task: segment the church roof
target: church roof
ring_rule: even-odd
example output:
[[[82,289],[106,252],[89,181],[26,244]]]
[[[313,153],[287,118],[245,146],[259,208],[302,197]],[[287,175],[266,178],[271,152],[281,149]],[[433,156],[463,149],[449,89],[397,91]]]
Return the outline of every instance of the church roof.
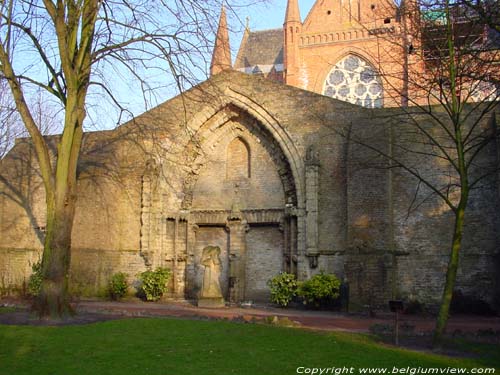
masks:
[[[275,29],[249,32],[244,38],[241,44],[236,60],[234,68],[241,70],[248,68],[259,66],[266,66],[283,64],[283,30],[281,29]]]
[[[492,49],[500,49],[500,32],[492,28],[488,27],[487,30],[487,47],[491,48]]]

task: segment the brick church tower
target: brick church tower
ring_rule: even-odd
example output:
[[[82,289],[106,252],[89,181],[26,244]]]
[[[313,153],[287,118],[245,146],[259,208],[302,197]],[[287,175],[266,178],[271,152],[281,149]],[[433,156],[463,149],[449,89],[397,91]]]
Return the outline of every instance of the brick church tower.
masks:
[[[403,11],[404,6],[397,7],[392,0],[317,0],[303,22],[301,18],[298,0],[288,0],[283,29],[250,32],[246,29],[235,63],[235,69],[251,74],[260,74],[287,84],[367,107],[398,106],[406,103],[408,65],[413,63],[411,53],[416,42],[407,37],[412,25],[406,17],[408,13]]]
[[[303,21],[300,14],[299,0],[288,0],[282,29],[251,31],[246,28],[233,68],[249,74],[256,74],[307,90],[369,108],[435,104],[439,101],[428,84],[439,79],[441,50],[446,28],[439,11],[432,9],[420,10],[415,0],[404,0],[398,5],[392,0],[317,0]],[[483,61],[483,68],[488,69],[478,81],[476,72],[464,73],[465,80],[461,83],[461,94],[467,101],[496,100],[500,95],[500,87],[498,83],[498,63],[495,59],[500,50],[500,33],[486,26],[458,6],[452,9],[452,20],[457,33],[456,48],[461,49],[463,44],[477,56],[478,51],[486,51],[481,60],[495,62],[489,67]],[[468,57],[464,55],[461,60],[466,61]]]

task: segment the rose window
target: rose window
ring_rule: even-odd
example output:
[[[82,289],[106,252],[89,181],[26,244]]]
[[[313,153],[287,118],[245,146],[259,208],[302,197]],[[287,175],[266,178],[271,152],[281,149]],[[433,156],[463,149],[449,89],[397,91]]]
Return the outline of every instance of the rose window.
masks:
[[[475,102],[490,101],[497,101],[500,96],[500,87],[491,82],[485,81],[475,81],[472,86],[470,94],[471,101]]]
[[[382,107],[383,103],[383,93],[382,84],[379,76],[373,66],[366,61],[354,55],[348,55],[337,63],[330,72],[324,84],[323,94],[330,97],[345,101],[362,106],[372,108]]]

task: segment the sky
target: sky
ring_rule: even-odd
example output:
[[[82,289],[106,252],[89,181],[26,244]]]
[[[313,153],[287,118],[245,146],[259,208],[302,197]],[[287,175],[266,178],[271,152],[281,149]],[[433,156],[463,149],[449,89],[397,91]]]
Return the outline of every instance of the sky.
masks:
[[[249,26],[251,31],[281,28],[284,20],[287,4],[287,0],[255,0],[255,4],[247,7],[238,7],[238,1],[233,1],[233,5],[232,11],[228,9],[228,23],[233,62],[234,62],[240,45],[247,17],[249,20]],[[131,113],[118,119],[117,108],[109,103],[104,104],[98,100],[94,109],[88,112],[90,121],[87,122],[96,125],[86,127],[87,130],[106,129],[111,129],[129,119],[132,114],[136,116],[148,109],[151,105],[145,107],[141,95],[136,94],[138,89],[137,87],[128,87],[124,84],[114,82],[115,87],[122,86],[119,90],[119,95],[122,103]],[[155,99],[150,103],[154,106],[177,95],[180,92],[173,86],[169,86],[168,90],[157,90]],[[306,17],[315,0],[299,0],[299,4],[302,20]],[[199,80],[207,79],[205,75],[197,75]],[[207,62],[210,63],[210,55]],[[123,83],[128,80],[122,79]],[[247,0],[246,3],[253,0]]]
[[[239,47],[243,33],[243,27],[247,16],[249,19],[249,25],[251,31],[261,30],[281,28],[283,25],[287,4],[287,0],[268,0],[264,2],[256,4],[245,9],[240,10],[239,20],[233,15],[229,15],[229,28],[233,31],[230,36],[233,53],[233,59]],[[316,0],[299,0],[299,4],[302,21],[304,20],[315,1]]]
[[[112,90],[116,99],[129,111],[120,114],[119,108],[105,95],[100,90],[89,92],[87,99],[87,117],[84,128],[88,131],[106,129],[112,129],[117,126],[153,107],[179,94],[178,88],[172,84],[173,80],[163,76],[163,71],[156,72],[151,69],[146,71],[151,75],[151,80],[161,82],[157,85],[152,84],[156,89],[152,91],[146,103],[141,93],[141,87],[134,84],[134,80],[128,77],[129,71],[117,70],[108,71],[110,77],[106,83]],[[282,28],[288,0],[249,0],[241,1],[235,0],[231,2],[233,7],[227,11],[233,62],[237,54],[243,34],[247,17],[251,31]],[[298,0],[303,21],[306,17],[315,0]],[[206,74],[201,70],[192,69],[198,81],[206,80]],[[62,111],[59,117],[53,121],[61,126],[55,126],[52,132],[58,133],[62,125]],[[34,71],[35,76],[41,73],[43,82],[45,71],[37,72],[38,63],[27,64]],[[49,94],[48,98],[44,96],[48,108],[58,108],[57,104],[51,105],[52,98]],[[211,57],[209,53],[205,59],[206,71]],[[29,60],[23,54],[22,64]],[[253,3],[253,5],[243,6],[243,3]],[[40,93],[35,93],[33,97],[38,97]],[[185,90],[190,86],[184,86]]]
[[[287,0],[268,0],[267,3],[256,5],[248,9],[251,11],[246,16],[250,17],[250,28],[253,30],[259,30],[277,28],[282,27],[286,10]],[[316,0],[299,0],[299,6],[300,8],[302,21],[304,20],[315,1]]]

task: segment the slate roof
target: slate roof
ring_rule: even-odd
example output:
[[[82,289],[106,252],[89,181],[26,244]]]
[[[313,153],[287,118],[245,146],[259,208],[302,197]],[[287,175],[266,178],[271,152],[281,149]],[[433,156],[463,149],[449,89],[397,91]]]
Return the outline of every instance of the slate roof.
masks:
[[[272,65],[283,64],[283,29],[275,29],[259,31],[254,31],[249,33],[246,41],[243,40],[238,53],[234,68],[237,69],[241,69],[251,67],[258,65]]]
[[[487,32],[487,46],[491,48],[492,49],[500,49],[500,32],[492,28],[488,27]]]

